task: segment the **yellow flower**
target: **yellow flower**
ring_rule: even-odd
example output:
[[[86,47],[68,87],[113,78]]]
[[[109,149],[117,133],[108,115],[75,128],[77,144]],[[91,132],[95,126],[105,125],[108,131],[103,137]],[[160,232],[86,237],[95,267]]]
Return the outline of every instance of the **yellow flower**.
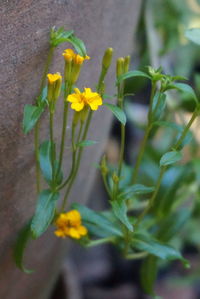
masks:
[[[90,57],[86,55],[85,57],[80,56],[82,55],[77,54],[71,49],[68,49],[64,50],[63,54],[62,54],[67,62],[73,61],[76,64],[82,64],[84,60],[89,59],[90,59]]]
[[[82,94],[78,88],[76,88],[74,89],[75,93],[71,94],[67,97],[67,101],[71,103],[71,108],[75,110],[76,111],[81,111],[85,106],[89,105],[92,110],[97,110],[99,105],[100,106],[103,104],[101,96],[98,93],[94,92],[89,88],[84,88],[84,92],[82,92]]]
[[[57,81],[62,79],[62,78],[61,74],[57,72],[58,73],[53,74],[49,74],[51,73],[47,74],[47,76],[49,84],[51,84],[51,85],[55,83]]]
[[[56,220],[55,225],[57,226],[57,230],[55,231],[55,235],[58,237],[64,238],[67,237],[67,236],[75,239],[79,239],[87,234],[87,228],[82,225],[81,221],[81,217],[80,213],[76,210],[72,210],[66,213],[61,213]]]

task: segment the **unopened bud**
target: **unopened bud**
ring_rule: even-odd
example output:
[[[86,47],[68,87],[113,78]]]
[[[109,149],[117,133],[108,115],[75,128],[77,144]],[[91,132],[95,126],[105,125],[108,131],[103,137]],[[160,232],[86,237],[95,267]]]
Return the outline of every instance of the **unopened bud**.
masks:
[[[104,155],[101,161],[101,162],[100,166],[102,175],[107,175],[108,171],[109,171],[107,166],[106,159],[105,155]]]
[[[125,73],[129,71],[130,61],[130,56],[126,56],[124,62],[124,71]]]
[[[54,96],[54,100],[56,101],[60,95],[62,83],[62,79],[61,74],[60,76],[56,82],[55,81]],[[59,72],[58,74],[60,74]]]
[[[102,61],[102,67],[106,69],[108,69],[110,66],[112,60],[113,52],[113,48],[107,48],[104,54]]]
[[[112,176],[112,179],[115,184],[118,184],[119,182],[119,178],[115,172],[114,172]]]
[[[116,73],[117,77],[118,77],[124,73],[124,60],[125,62],[124,58],[121,57],[117,59],[116,68]]]
[[[72,84],[75,84],[78,79],[82,65],[83,64],[73,64],[71,75],[71,76],[70,80]]]

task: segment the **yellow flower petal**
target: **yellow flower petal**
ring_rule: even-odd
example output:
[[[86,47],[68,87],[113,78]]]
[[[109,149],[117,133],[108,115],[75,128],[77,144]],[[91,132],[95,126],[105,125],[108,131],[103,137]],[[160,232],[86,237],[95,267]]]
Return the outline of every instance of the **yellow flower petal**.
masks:
[[[88,232],[87,228],[84,226],[80,225],[77,229],[78,229],[78,231],[81,236],[85,236]]]
[[[76,228],[70,228],[69,231],[69,236],[75,239],[80,239],[81,235],[80,237],[80,234]]]
[[[59,230],[57,230],[53,233],[58,237],[65,238],[66,236],[63,230],[57,229]]]

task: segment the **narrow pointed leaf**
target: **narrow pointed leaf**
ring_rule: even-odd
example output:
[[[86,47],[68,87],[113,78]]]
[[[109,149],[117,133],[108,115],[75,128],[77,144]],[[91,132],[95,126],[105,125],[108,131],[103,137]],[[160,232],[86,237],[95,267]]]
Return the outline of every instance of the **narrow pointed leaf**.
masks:
[[[147,194],[153,192],[155,188],[153,187],[143,186],[145,185],[139,184],[134,184],[134,185],[124,188],[122,192],[118,195],[118,199],[127,199],[134,195],[135,194]]]
[[[160,160],[160,166],[167,166],[175,163],[181,160],[182,158],[182,153],[178,151],[170,151],[172,152],[168,152],[163,155]]]
[[[164,260],[168,260],[169,261],[178,259],[179,260],[183,262],[186,267],[188,265],[188,261],[185,259],[183,257],[180,252],[172,247],[161,243],[156,240],[151,238],[147,235],[137,233],[133,239],[132,243],[133,247],[137,249],[142,251],[146,251],[151,254],[160,258]]]
[[[71,206],[76,209],[77,209],[80,213],[84,223],[92,233],[96,234],[97,232],[98,236],[104,237],[113,236],[121,236],[122,234],[121,232],[115,224],[111,222],[105,217],[99,213],[92,210],[84,206],[77,203],[76,203]]]
[[[52,172],[51,155],[51,142],[47,140],[46,139],[41,145],[39,149],[39,155],[40,167],[43,175],[47,182],[50,183],[52,180]]]
[[[115,116],[124,126],[126,123],[126,116],[123,110],[119,107],[115,105],[107,103],[104,103],[104,105],[108,107],[108,108]]]
[[[193,98],[196,103],[197,104],[198,104],[198,100],[196,95],[195,92],[191,86],[185,83],[175,83],[172,85],[176,87],[175,88],[183,92],[188,94],[191,98]]]
[[[85,140],[80,142],[75,146],[78,147],[84,147],[93,145],[99,143],[97,141],[89,140]]]
[[[85,44],[84,43],[81,39],[77,38],[73,33],[68,39],[68,40],[74,47],[79,54],[84,57],[87,55],[86,50]]]
[[[139,77],[144,77],[151,80],[151,77],[147,74],[141,71],[136,70],[134,71],[130,71],[124,74],[123,74],[118,78],[117,83],[118,84],[122,81],[128,79],[128,78]]]
[[[20,269],[24,272],[28,274],[32,273],[34,271],[29,269],[28,269],[25,267],[23,262],[24,252],[28,242],[31,237],[31,231],[30,227],[31,221],[29,221],[23,228],[19,233],[14,248],[14,259],[17,266]]]
[[[110,203],[112,207],[114,213],[117,218],[126,226],[129,231],[133,231],[133,227],[128,218],[127,213],[127,209],[126,202],[123,200],[112,200],[114,201],[110,201]]]
[[[43,190],[39,195],[36,207],[36,210],[31,223],[31,230],[33,238],[37,238],[45,232],[51,223],[53,219],[55,214],[56,202],[57,201],[59,197],[59,193],[58,192],[54,193],[50,190]]]
[[[32,105],[28,105],[28,104],[24,107],[23,124],[23,132],[26,134],[30,132],[34,127],[42,114],[44,110],[44,108]]]

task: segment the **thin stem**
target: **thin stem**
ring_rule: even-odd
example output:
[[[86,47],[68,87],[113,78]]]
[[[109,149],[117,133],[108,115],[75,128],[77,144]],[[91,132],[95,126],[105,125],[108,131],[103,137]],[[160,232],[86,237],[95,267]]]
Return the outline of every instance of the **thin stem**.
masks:
[[[35,153],[36,169],[36,185],[37,195],[40,191],[40,172],[39,155],[39,135],[38,137],[39,131],[39,124],[40,126],[39,120],[36,124],[34,131],[34,143]]]
[[[60,186],[58,187],[57,191],[58,191],[64,188],[68,183],[71,179],[75,169],[76,161],[77,148],[76,148],[74,144],[73,146],[74,141],[72,141],[72,148],[74,149],[72,155],[72,164],[70,172],[67,178],[64,183]],[[79,130],[77,142],[79,141],[81,132],[82,132],[83,124],[82,122]],[[74,132],[72,132],[72,140],[75,139]]]
[[[40,181],[40,173],[39,154],[39,134],[40,120],[38,120],[34,129],[34,143],[35,151],[36,169],[36,177],[37,195],[40,191],[41,186]],[[42,77],[39,91],[39,95],[40,95],[44,87],[47,73],[48,73],[49,67],[51,63],[53,57],[54,49],[55,49],[54,47],[50,47],[50,48],[44,70]]]
[[[140,259],[146,257],[148,254],[148,252],[141,252],[137,253],[129,254],[124,258],[129,259]]]
[[[73,172],[72,173],[71,179],[66,191],[63,202],[61,210],[63,211],[65,207],[67,200],[73,184],[75,179],[76,179],[77,173],[80,165],[81,155],[82,157],[83,148],[80,148],[78,153],[78,157],[77,159],[75,168]],[[91,120],[93,112],[90,109],[86,123],[83,135],[82,140],[85,140],[87,136],[87,134]]]
[[[146,127],[144,136],[142,141],[141,144],[138,155],[136,161],[133,173],[132,179],[132,183],[133,185],[136,181],[138,176],[140,166],[144,153],[147,141],[152,127],[152,116],[153,104],[153,100],[156,90],[156,83],[154,82],[152,82],[152,86],[150,98],[150,103],[148,115],[148,122],[147,127]]]
[[[107,243],[112,242],[116,239],[113,237],[107,237],[109,238],[105,238],[97,240],[89,241],[91,242],[87,245],[85,246],[87,247],[89,247],[87,248],[91,247]]]
[[[68,89],[65,81],[64,94],[64,103],[63,118],[63,122],[62,131],[61,140],[60,151],[58,167],[56,174],[56,177],[59,174],[61,167],[63,159],[64,149],[65,145],[66,129],[67,125],[68,111],[68,102],[66,100],[67,95],[69,95],[71,91],[71,86],[68,86]]]
[[[110,192],[106,177],[106,175],[104,174],[102,174],[103,182],[106,190],[110,198],[112,198],[111,192]]]
[[[137,222],[136,222],[135,226],[137,226],[149,211],[154,204],[155,199],[158,193],[162,180],[164,174],[168,166],[162,166],[156,183],[154,192],[153,192],[152,196],[149,201],[149,203],[147,206],[138,218]],[[174,147],[171,148],[171,150],[177,150],[183,141],[189,130],[191,126],[198,114],[198,108],[196,108],[192,115],[189,122],[188,123],[185,127],[182,133]]]
[[[51,149],[51,156],[52,172],[52,180],[54,183],[55,173],[55,162],[54,164],[55,160],[55,156],[54,141],[53,126],[54,128],[54,113],[50,111],[50,133]]]
[[[50,47],[47,58],[46,63],[44,69],[44,70],[41,81],[39,92],[40,95],[43,89],[45,84],[46,78],[49,68],[50,65],[52,60],[55,48],[54,47]]]

